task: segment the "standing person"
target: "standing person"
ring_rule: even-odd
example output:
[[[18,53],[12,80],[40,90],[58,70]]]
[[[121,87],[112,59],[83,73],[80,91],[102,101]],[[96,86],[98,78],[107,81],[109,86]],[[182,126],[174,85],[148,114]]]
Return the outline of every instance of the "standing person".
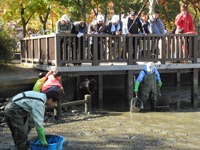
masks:
[[[188,12],[188,8],[186,4],[183,4],[181,7],[180,11],[182,11],[176,16],[175,23],[177,27],[175,33],[178,34],[179,29],[183,29],[184,33],[192,31],[194,31],[193,21],[192,17]]]
[[[57,68],[58,67],[54,67],[46,74],[43,72],[39,73],[38,77],[40,78],[36,81],[36,82],[33,88],[33,91],[40,92],[44,83],[47,79],[49,75],[53,73]]]
[[[98,19],[94,21],[89,24],[89,29],[88,33],[91,34],[106,34],[107,32],[107,27],[105,23],[104,22],[104,16],[102,15],[98,15],[97,18]],[[100,54],[101,56],[100,51],[100,39],[99,37],[97,42],[98,42],[97,52],[98,50],[98,59],[100,59]],[[93,56],[93,51],[97,49],[94,49],[93,46],[93,42],[91,45],[91,52]],[[88,38],[88,42],[90,41]],[[105,40],[104,37],[103,40]]]
[[[149,34],[150,34],[149,29],[150,31],[150,23],[148,21],[148,14],[147,16],[146,12],[142,12],[141,15],[140,21],[141,21],[144,33]]]
[[[108,34],[115,35],[120,35],[122,34],[123,24],[121,20],[119,19],[119,15],[114,15],[108,25]],[[111,50],[113,51],[114,46],[113,48],[112,44],[110,45],[110,39],[113,41],[111,43],[114,43],[115,44],[117,56],[116,57],[120,56],[118,54],[120,53],[119,46],[119,42],[121,42],[120,39],[122,39],[118,37],[117,37],[115,42],[114,39],[115,38],[110,38],[109,37],[108,44],[108,48],[111,52]]]
[[[159,15],[159,11],[157,10],[155,10],[153,15],[152,18],[151,20],[150,18],[150,33],[153,34],[164,34],[164,27],[161,20],[160,21]]]
[[[152,18],[151,20],[150,18],[150,34],[162,34],[166,33],[164,31],[164,27],[161,20],[160,21],[159,15],[159,11],[157,10],[155,10],[153,15]],[[161,51],[160,53],[161,47],[161,40],[160,37],[154,39],[155,41],[153,42],[155,46],[153,47],[155,47],[154,52],[155,53],[151,55],[155,57],[153,58],[157,58],[156,56],[158,56],[158,58],[162,58],[161,57]],[[158,52],[158,53],[155,52],[159,51]]]
[[[83,60],[83,53],[85,53],[85,47],[83,47],[83,44],[84,40],[82,36],[85,34],[87,34],[88,26],[88,24],[83,21],[77,21],[79,22],[75,22],[73,27],[72,30],[72,34],[77,34],[76,41],[76,45],[75,55],[75,59],[77,59],[78,57],[77,51],[76,50],[79,49],[79,53],[81,53],[81,59],[80,57],[79,60]],[[80,48],[79,45],[79,38],[80,40]],[[72,53],[72,58],[73,56],[73,51]],[[81,65],[80,63],[77,65]],[[78,64],[74,64],[75,66]],[[73,49],[73,46],[72,47]]]
[[[127,25],[126,30],[125,28],[127,38],[126,39],[127,48],[128,48],[130,35],[132,34],[136,34],[140,33],[138,31],[140,28],[141,33],[144,33],[144,31],[141,23],[140,20],[137,15],[138,15],[136,11],[134,9],[132,12],[131,10],[129,17],[127,17],[126,22],[126,27]],[[133,52],[133,59],[135,59],[135,37],[133,37],[131,41],[132,42]],[[137,41],[137,53],[139,49],[138,47],[139,43],[139,38]]]
[[[61,18],[61,20],[57,21],[56,26],[56,33],[67,34],[71,34],[71,22],[69,20],[67,15],[63,15]],[[63,57],[64,45],[65,47],[64,43],[64,39],[62,37],[60,42],[61,46],[61,60],[65,59]],[[66,44],[66,49],[68,49],[67,51],[69,51],[69,43],[70,44],[67,39]],[[66,58],[68,58],[68,52],[66,52],[66,56],[67,54]],[[65,66],[66,64],[61,64]],[[70,65],[68,64],[67,64],[68,67]]]
[[[142,94],[141,100],[143,103],[144,104],[146,103],[149,97],[150,97],[151,107],[151,111],[155,111],[157,98],[157,84],[159,89],[162,85],[161,78],[160,80],[160,75],[156,68],[155,67],[152,62],[148,62],[143,68],[143,69],[140,73],[136,81],[134,91],[136,93],[138,93],[138,88],[141,82],[142,81],[143,81],[143,85],[141,90]]]
[[[57,71],[56,71],[51,75],[49,75],[48,79],[44,84],[42,87],[42,88],[41,92],[45,93],[52,90],[56,90],[56,91],[60,92],[61,89],[64,96],[65,92],[64,94],[64,89],[63,87],[59,81],[61,78],[61,73]]]
[[[59,93],[56,91],[50,91],[46,93],[40,93],[33,91],[26,91],[28,92],[23,92],[18,94],[12,98],[10,100],[6,106],[4,112],[6,121],[11,131],[12,135],[15,145],[15,149],[22,150],[26,150],[30,149],[30,144],[28,140],[28,135],[31,130],[35,125],[37,132],[40,142],[43,147],[48,147],[48,144],[45,137],[43,125],[44,116],[45,108],[45,104],[48,106],[52,106],[56,104],[57,101],[59,101]],[[33,124],[30,122],[34,122]]]

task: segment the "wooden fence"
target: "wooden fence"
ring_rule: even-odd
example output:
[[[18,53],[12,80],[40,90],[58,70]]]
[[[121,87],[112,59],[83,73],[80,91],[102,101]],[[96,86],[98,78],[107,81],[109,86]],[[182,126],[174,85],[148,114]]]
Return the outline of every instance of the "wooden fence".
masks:
[[[87,34],[80,38],[79,38],[74,34],[56,34],[54,35],[50,35],[40,36],[29,38],[25,38],[21,40],[21,58],[22,62],[29,63],[35,63],[60,66],[67,63],[90,63],[95,66],[99,65],[100,63],[115,62],[124,62],[128,65],[136,64],[134,63],[140,61],[144,62],[151,61],[155,62],[160,61],[163,65],[168,61],[184,61],[182,60],[192,61],[192,63],[197,63],[197,57],[200,56],[200,41],[197,34],[164,34],[146,35],[134,34],[129,37],[122,35],[118,36],[114,35],[104,34],[97,35],[91,34]]]

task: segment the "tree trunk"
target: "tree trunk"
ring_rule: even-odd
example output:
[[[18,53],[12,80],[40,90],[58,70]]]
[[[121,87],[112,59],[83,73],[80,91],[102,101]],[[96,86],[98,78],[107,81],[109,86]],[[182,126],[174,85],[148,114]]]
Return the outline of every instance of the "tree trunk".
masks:
[[[155,9],[155,6],[156,0],[149,0],[149,18],[152,19],[152,16]]]
[[[24,17],[24,9],[22,4],[21,6],[21,16],[23,29],[23,37],[27,36],[26,35],[26,23]]]

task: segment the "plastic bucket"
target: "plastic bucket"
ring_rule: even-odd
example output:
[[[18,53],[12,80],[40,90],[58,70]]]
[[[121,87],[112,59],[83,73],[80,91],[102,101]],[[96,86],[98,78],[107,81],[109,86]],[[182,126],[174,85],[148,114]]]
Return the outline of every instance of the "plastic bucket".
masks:
[[[30,140],[32,150],[62,150],[63,143],[65,140],[65,138],[61,136],[57,135],[45,135],[47,142],[49,146],[47,147],[42,147],[40,143],[40,141],[38,137],[35,137]]]

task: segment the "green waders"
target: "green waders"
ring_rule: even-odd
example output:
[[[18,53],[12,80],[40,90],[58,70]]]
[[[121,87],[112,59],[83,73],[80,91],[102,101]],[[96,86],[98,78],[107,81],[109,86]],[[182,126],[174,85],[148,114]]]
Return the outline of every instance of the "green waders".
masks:
[[[156,77],[155,73],[151,73],[153,74],[146,74],[145,79],[143,81],[143,86],[141,90],[142,96],[141,100],[142,100],[144,104],[146,103],[150,95],[151,109],[151,111],[155,111],[156,104],[157,98],[157,90]]]
[[[6,106],[4,112],[7,124],[11,131],[12,135],[15,145],[16,146],[18,150],[25,150],[29,148],[28,135],[28,134],[34,126],[34,122],[32,117],[22,108],[20,107],[12,101],[10,101]]]

